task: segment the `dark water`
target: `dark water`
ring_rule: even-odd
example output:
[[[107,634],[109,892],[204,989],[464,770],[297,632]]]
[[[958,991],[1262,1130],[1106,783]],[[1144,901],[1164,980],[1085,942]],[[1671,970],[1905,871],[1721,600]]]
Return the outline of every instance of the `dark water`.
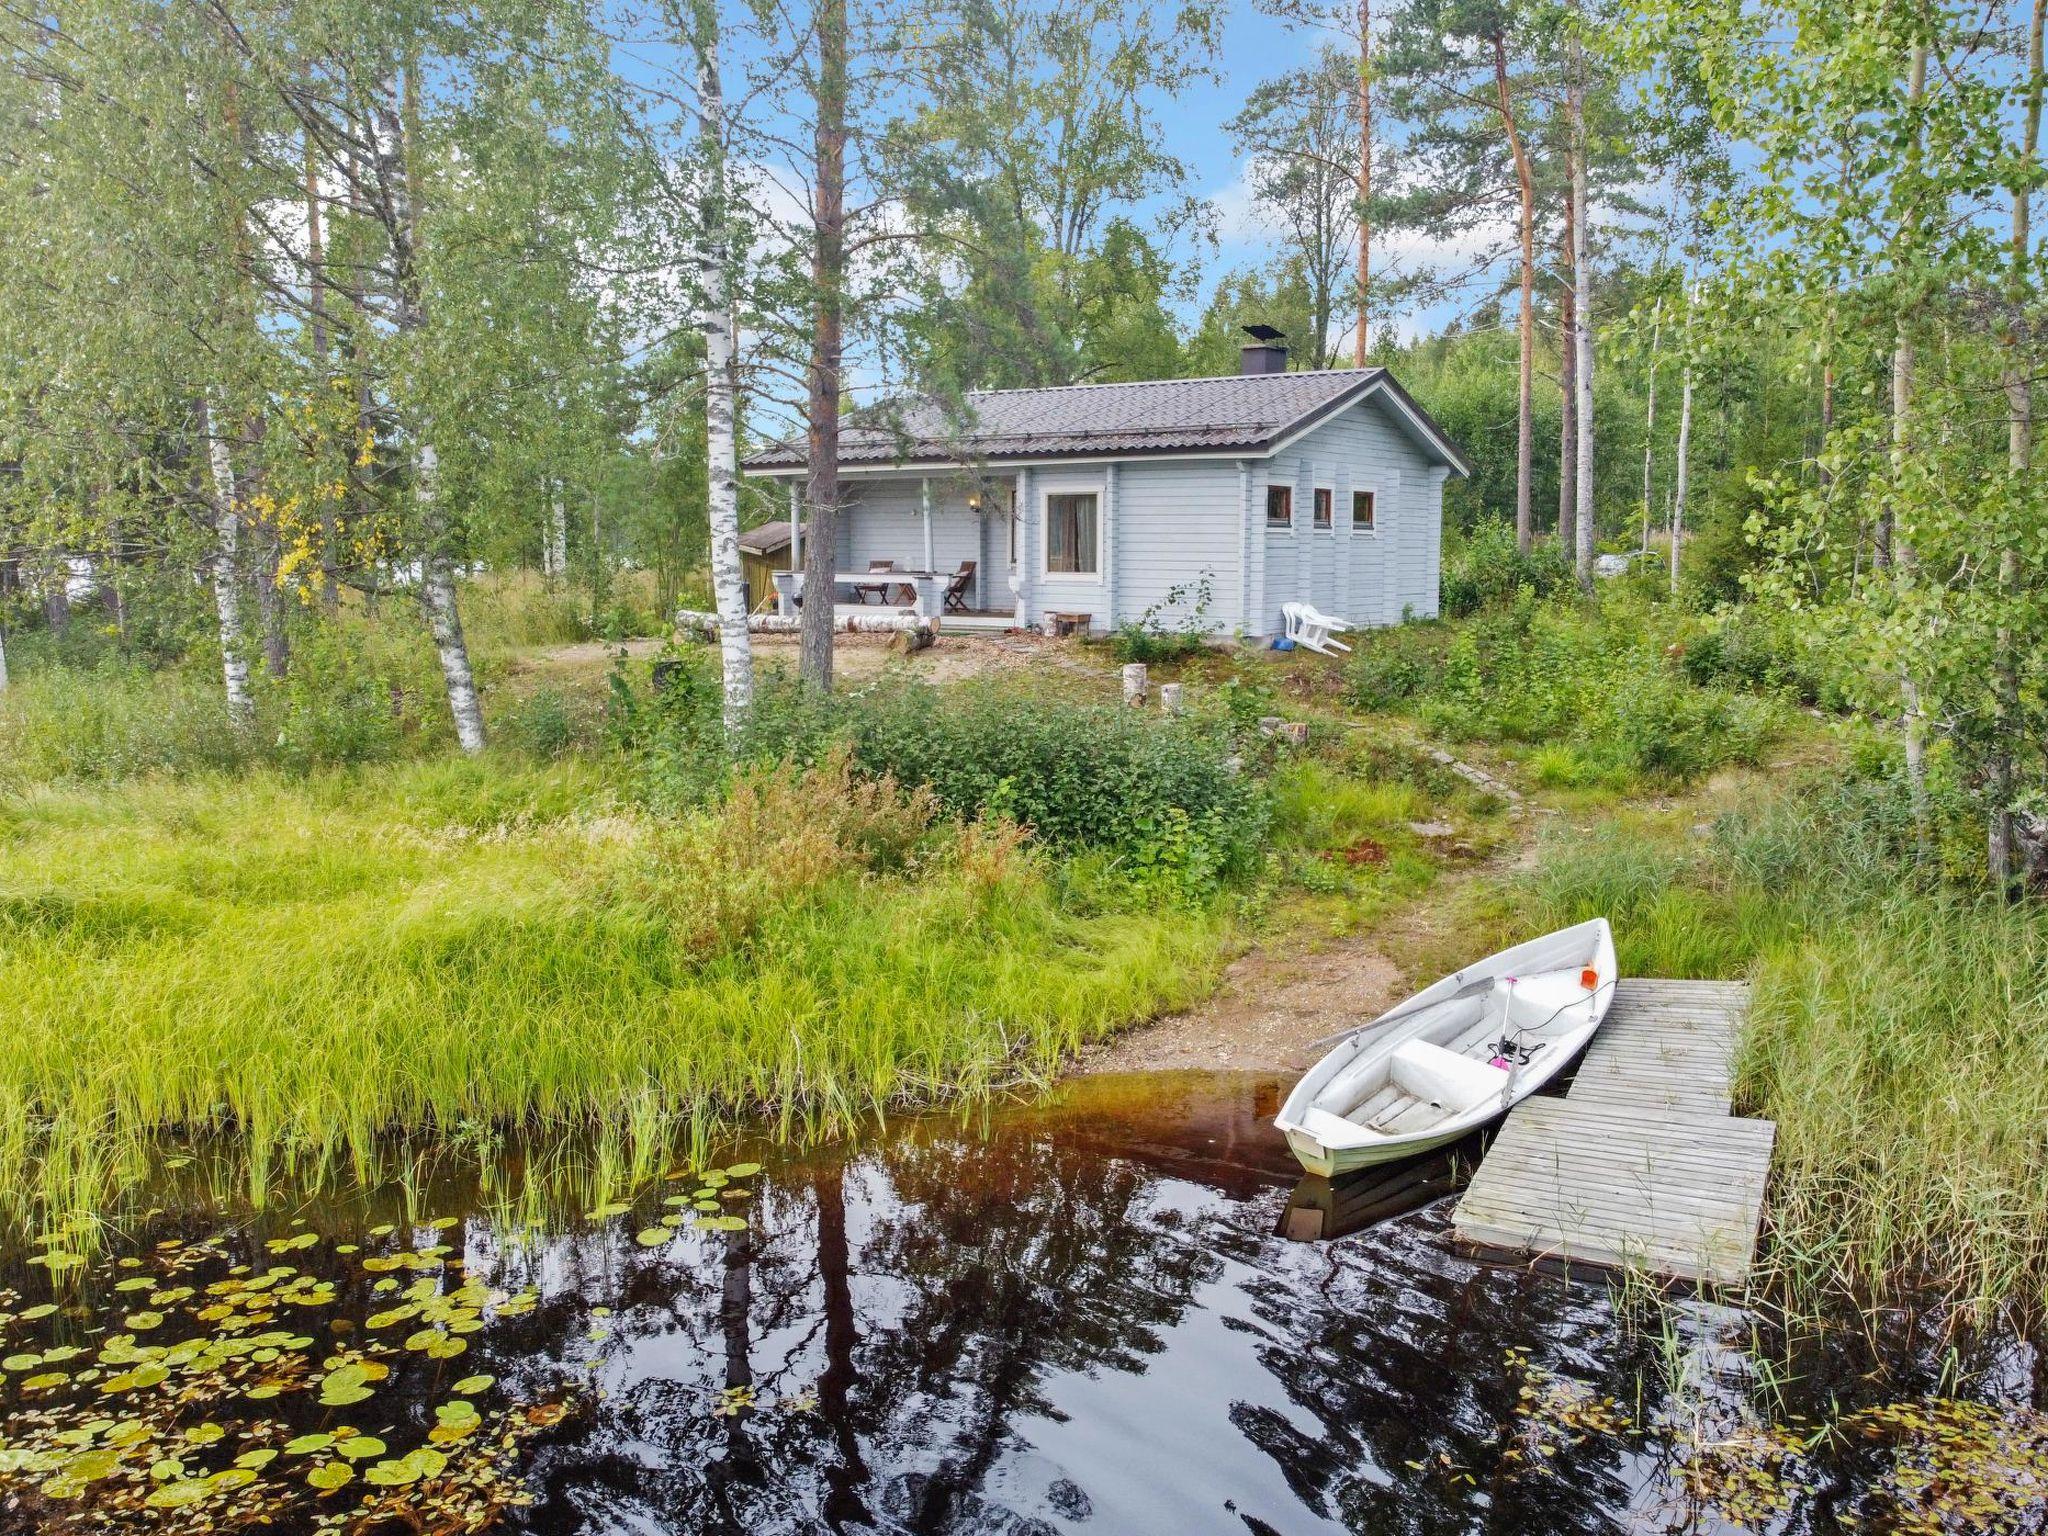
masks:
[[[797,1156],[763,1146],[746,1231],[682,1233],[664,1247],[639,1246],[644,1209],[514,1240],[475,1213],[443,1235],[472,1275],[540,1294],[530,1313],[490,1321],[452,1371],[496,1374],[500,1391],[529,1402],[571,1394],[579,1406],[530,1448],[525,1473],[536,1503],[514,1520],[541,1532],[1289,1533],[1584,1532],[1742,1529],[1682,1474],[1695,1452],[1679,1429],[1704,1413],[1737,1421],[1762,1357],[1780,1360],[1786,1413],[1960,1391],[2025,1403],[2037,1397],[2033,1355],[2011,1340],[1955,1351],[1910,1329],[1876,1346],[1791,1349],[1730,1308],[1684,1299],[1630,1323],[1601,1275],[1562,1276],[1461,1258],[1446,1241],[1454,1166],[1441,1162],[1365,1188],[1304,1183],[1269,1123],[1276,1084],[1244,1076],[1081,1080],[1046,1105],[906,1122],[851,1146]],[[1786,1530],[1837,1530],[1888,1469],[1852,1445],[1808,1458],[1763,1524]],[[399,1440],[438,1387],[402,1374],[353,1420]],[[418,1192],[436,1211],[463,1216],[460,1186]],[[250,1224],[241,1241],[291,1229],[282,1211]]]

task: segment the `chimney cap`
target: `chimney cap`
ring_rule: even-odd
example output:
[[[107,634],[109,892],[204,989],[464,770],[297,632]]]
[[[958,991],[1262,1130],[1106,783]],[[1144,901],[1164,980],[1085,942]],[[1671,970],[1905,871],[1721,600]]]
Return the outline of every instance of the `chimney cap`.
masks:
[[[1285,339],[1286,333],[1263,323],[1242,325],[1241,329],[1260,343],[1267,344]]]

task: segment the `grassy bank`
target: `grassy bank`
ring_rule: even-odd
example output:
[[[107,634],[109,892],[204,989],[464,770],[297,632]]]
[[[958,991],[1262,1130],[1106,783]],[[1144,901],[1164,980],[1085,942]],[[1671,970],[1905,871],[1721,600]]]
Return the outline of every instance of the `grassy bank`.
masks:
[[[65,1188],[64,1208],[91,1207],[145,1155],[142,1136],[154,1128],[234,1124],[256,1151],[359,1152],[387,1129],[512,1121],[580,1127],[767,1110],[785,1123],[840,1124],[891,1105],[1038,1075],[1105,1029],[1190,999],[1210,974],[1224,920],[1186,909],[1148,911],[1063,901],[1058,868],[1001,826],[972,827],[939,813],[935,798],[852,776],[842,763],[744,776],[718,805],[666,819],[621,804],[594,769],[443,762],[344,775],[148,781],[114,789],[44,787],[10,799],[0,829],[0,1179],[8,1189]]]
[[[2033,907],[2007,907],[1915,871],[1903,793],[1893,782],[1830,777],[1769,793],[1726,807],[1703,836],[1698,811],[1626,813],[1598,832],[1556,835],[1524,890],[1517,920],[1541,928],[1603,912],[1613,920],[1625,973],[1755,977],[1755,1006],[1738,1068],[1738,1110],[1776,1121],[1779,1133],[1768,1209],[1770,1277],[1797,1309],[1815,1312],[1936,1297],[1980,1318],[2005,1310],[2037,1321],[2048,1314],[2048,1089],[2039,1054],[2048,1034],[2048,916]]]

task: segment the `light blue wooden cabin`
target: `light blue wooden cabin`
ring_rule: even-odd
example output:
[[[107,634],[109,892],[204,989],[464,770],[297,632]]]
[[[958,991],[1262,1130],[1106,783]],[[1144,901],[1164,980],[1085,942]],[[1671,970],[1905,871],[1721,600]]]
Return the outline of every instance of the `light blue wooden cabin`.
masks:
[[[843,431],[835,602],[944,613],[943,629],[1042,627],[1051,615],[1082,615],[1096,632],[1145,619],[1179,629],[1197,612],[1210,635],[1266,638],[1282,631],[1281,604],[1297,600],[1363,628],[1437,614],[1444,483],[1470,465],[1437,425],[1383,368],[1287,371],[1285,348],[1266,338],[1244,347],[1242,372],[1228,377],[977,392],[952,411],[921,401]],[[785,483],[794,526],[805,470],[802,441],[769,446],[745,461],[749,475]],[[787,573],[774,577],[785,612],[801,587],[802,538],[786,539]],[[870,567],[886,560],[896,571],[879,581]]]

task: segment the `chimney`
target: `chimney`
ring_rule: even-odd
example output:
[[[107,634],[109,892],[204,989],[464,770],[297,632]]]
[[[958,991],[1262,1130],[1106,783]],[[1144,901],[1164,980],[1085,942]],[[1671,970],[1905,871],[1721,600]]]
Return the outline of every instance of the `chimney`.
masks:
[[[1241,346],[1240,374],[1245,375],[1277,374],[1286,372],[1288,353],[1285,343],[1285,333],[1265,324],[1250,324],[1241,329],[1254,340]]]

